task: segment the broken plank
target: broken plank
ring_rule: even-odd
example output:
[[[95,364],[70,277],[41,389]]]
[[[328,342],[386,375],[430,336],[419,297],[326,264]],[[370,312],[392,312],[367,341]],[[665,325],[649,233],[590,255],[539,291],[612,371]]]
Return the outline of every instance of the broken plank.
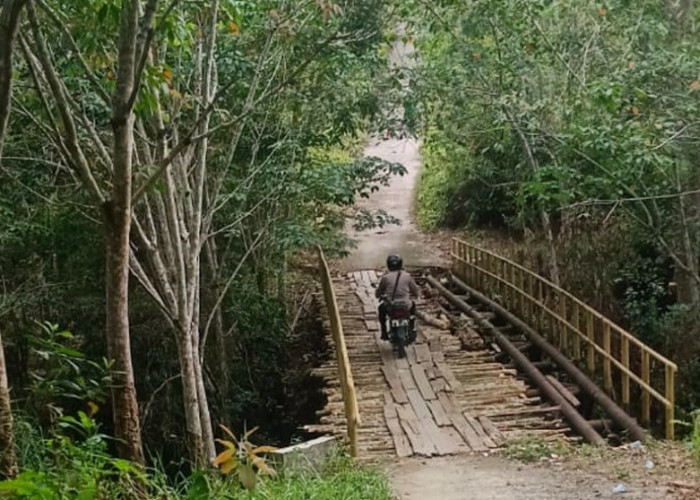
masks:
[[[438,426],[447,426],[452,425],[451,421],[438,399],[434,400],[428,401],[426,403],[432,414],[434,419]]]
[[[505,437],[503,435],[498,429],[494,423],[486,416],[477,417],[483,428],[491,438],[498,446],[502,445],[505,441]]]
[[[443,377],[438,377],[430,381],[433,391],[437,394],[441,392],[451,392],[452,390],[445,381]]]
[[[418,418],[422,434],[431,440],[439,455],[446,455],[453,454],[458,452],[458,443],[450,440],[448,436],[442,433],[440,428],[437,425],[430,410],[418,391],[414,389],[409,389],[407,393],[415,414]]]
[[[395,406],[401,426],[410,442],[415,454],[421,455],[429,457],[435,455],[437,450],[428,437],[423,435],[419,422],[410,404],[404,404]]]
[[[393,440],[396,453],[398,457],[407,457],[413,455],[413,449],[400,423],[396,407],[391,395],[385,392],[385,397],[384,414],[387,426],[389,430]]]
[[[426,375],[425,371],[421,365],[412,365],[411,370],[414,380],[420,392],[424,399],[429,400],[433,400],[437,398],[434,392]]]
[[[461,383],[457,380],[452,371],[447,365],[447,364],[441,361],[436,361],[435,365],[444,379],[450,386],[454,391],[461,387]]]
[[[489,448],[498,448],[497,444],[491,439],[485,431],[480,423],[476,418],[471,416],[466,413],[462,413],[467,421],[475,431],[481,438],[484,444]]]
[[[485,451],[488,449],[481,438],[479,437],[460,411],[457,408],[453,401],[445,392],[437,394],[440,402],[455,428],[463,438],[473,451]]]

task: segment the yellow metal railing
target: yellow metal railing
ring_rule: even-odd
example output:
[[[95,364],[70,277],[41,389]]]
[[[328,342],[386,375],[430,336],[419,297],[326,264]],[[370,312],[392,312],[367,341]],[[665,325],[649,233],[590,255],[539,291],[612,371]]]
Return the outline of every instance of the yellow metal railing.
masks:
[[[668,439],[674,438],[674,413],[676,364],[647,346],[632,335],[569,293],[526,268],[505,258],[457,239],[452,240],[453,273],[470,286],[487,294],[542,334],[571,360],[586,367],[590,375],[600,377],[603,387],[610,396],[628,411],[640,418],[643,425],[650,426],[652,398],[665,409],[665,432]]]
[[[336,354],[338,366],[338,371],[345,411],[347,426],[347,435],[350,448],[351,456],[357,457],[357,434],[360,423],[360,419],[354,383],[340,315],[331,277],[326,259],[321,248],[317,247],[319,259],[320,278],[327,307]]]

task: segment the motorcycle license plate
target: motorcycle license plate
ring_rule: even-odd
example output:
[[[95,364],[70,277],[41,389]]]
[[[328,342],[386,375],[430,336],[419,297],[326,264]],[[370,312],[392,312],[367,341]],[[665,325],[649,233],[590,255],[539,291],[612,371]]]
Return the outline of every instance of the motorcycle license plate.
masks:
[[[410,322],[406,319],[402,319],[398,320],[391,320],[391,326],[394,327],[408,327],[409,323]]]

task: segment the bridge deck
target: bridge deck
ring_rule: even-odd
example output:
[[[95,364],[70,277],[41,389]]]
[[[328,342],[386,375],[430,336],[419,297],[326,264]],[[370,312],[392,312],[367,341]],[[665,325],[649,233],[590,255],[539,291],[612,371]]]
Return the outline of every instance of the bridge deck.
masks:
[[[552,437],[564,435],[569,429],[556,415],[556,409],[535,398],[525,398],[527,386],[510,370],[495,361],[479,336],[462,321],[459,327],[459,336],[418,321],[419,335],[416,343],[408,348],[406,359],[398,359],[390,344],[380,340],[373,286],[378,278],[374,270],[352,272],[345,277],[333,279],[342,319],[358,400],[361,419],[358,441],[360,457],[369,460],[394,456],[404,457],[413,455],[432,456],[486,451],[499,445],[505,440],[518,437],[524,433]],[[318,424],[306,426],[308,430],[343,436],[345,432],[345,419],[335,360],[329,333],[330,354],[327,362],[315,372],[325,379],[328,401]],[[433,299],[417,303],[419,309],[436,317],[441,308]]]

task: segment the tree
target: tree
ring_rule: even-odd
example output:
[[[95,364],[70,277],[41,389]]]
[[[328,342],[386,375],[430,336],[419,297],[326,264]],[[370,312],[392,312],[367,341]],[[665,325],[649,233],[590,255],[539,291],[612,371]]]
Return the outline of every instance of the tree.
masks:
[[[51,137],[67,164],[71,166],[103,213],[106,259],[106,335],[108,356],[114,360],[112,399],[114,425],[120,456],[138,463],[144,463],[137,400],[130,348],[128,302],[129,255],[132,206],[132,180],[134,104],[138,93],[138,84],[143,68],[138,66],[140,59],[148,49],[143,42],[152,22],[157,2],[150,2],[142,18],[140,17],[141,3],[137,0],[126,0],[120,3],[115,86],[111,99],[103,92],[102,96],[109,105],[112,137],[112,150],[110,155],[103,148],[101,160],[109,160],[110,181],[101,186],[99,180],[103,173],[96,174],[95,169],[81,142],[77,123],[87,124],[85,113],[76,117],[76,99],[60,76],[46,42],[45,35],[33,3],[28,6],[31,36],[21,37],[22,46],[29,71],[48,115],[58,114],[58,120],[52,124]],[[38,0],[39,7],[45,10],[50,19],[56,19],[50,6]],[[95,133],[93,126],[89,124],[88,129]]]
[[[0,5],[0,147],[0,168],[2,164],[3,147],[10,114],[14,42],[18,28],[20,16],[26,0],[4,0]],[[14,435],[10,395],[4,351],[1,334],[0,337],[0,474],[7,477],[14,476],[17,472],[17,460],[14,448]]]

